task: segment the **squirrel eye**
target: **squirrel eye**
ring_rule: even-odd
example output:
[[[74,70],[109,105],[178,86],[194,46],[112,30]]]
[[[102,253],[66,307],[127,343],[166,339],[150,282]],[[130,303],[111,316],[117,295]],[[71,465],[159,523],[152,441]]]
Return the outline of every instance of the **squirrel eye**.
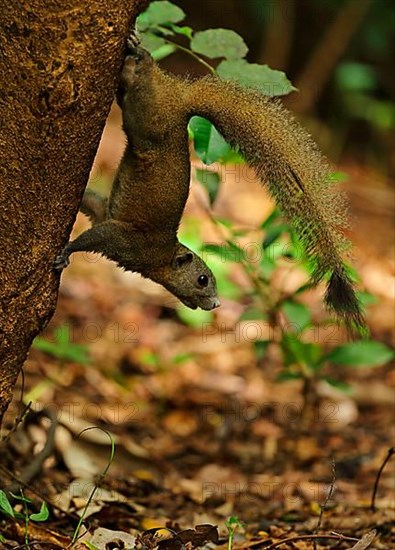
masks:
[[[202,287],[207,287],[209,281],[207,275],[200,275],[198,278],[198,284]]]

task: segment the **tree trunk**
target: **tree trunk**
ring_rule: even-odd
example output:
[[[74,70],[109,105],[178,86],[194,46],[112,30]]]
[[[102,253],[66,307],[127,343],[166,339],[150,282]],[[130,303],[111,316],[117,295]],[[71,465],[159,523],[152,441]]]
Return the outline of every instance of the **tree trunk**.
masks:
[[[135,17],[148,4],[147,0],[114,0],[110,2],[73,0],[37,0],[14,2],[2,0],[0,10],[0,73],[1,77],[0,100],[0,409],[0,422],[11,400],[13,389],[33,338],[42,330],[52,315],[56,304],[59,276],[52,268],[53,260],[68,240],[112,100],[121,64],[125,41]]]

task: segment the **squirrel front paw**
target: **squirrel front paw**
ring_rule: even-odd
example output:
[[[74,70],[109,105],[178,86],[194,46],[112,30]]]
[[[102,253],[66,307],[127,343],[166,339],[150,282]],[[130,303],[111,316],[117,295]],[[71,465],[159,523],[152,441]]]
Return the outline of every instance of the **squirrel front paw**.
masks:
[[[141,44],[141,41],[137,32],[135,28],[129,36],[126,43],[127,44],[126,49],[126,59],[132,59],[138,63],[151,58],[150,54],[144,48]]]
[[[70,261],[69,260],[69,256],[68,256],[63,253],[62,253],[56,257],[53,264],[53,268],[57,271],[61,271],[62,270],[69,265]]]

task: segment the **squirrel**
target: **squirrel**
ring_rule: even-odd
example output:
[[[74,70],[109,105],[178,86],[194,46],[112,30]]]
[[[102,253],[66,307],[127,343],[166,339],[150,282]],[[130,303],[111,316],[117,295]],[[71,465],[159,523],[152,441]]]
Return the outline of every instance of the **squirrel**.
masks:
[[[314,266],[312,284],[328,278],[325,300],[327,307],[343,319],[351,330],[364,331],[364,318],[351,280],[341,256],[347,244],[342,230],[346,222],[346,210],[342,195],[332,189],[329,166],[308,134],[280,103],[251,89],[246,89],[212,75],[195,80],[186,80],[168,73],[160,68],[132,34],[127,43],[127,51],[116,96],[122,110],[123,128],[127,137],[127,145],[112,186],[109,200],[90,190],[85,191],[80,210],[90,218],[92,227],[66,246],[54,262],[55,269],[60,270],[69,264],[69,255],[76,251],[89,251],[101,253],[125,269],[136,272],[162,285],[189,307],[210,310],[219,306],[214,275],[201,258],[178,241],[177,232],[189,192],[190,178],[190,164],[187,125],[192,116],[199,115],[211,121],[231,146],[236,147],[255,171],[295,230]]]

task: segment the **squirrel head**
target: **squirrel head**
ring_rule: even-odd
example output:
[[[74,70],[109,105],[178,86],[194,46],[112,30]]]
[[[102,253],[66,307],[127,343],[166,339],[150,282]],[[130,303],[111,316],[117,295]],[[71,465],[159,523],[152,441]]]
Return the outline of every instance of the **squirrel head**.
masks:
[[[221,305],[217,295],[215,276],[201,258],[182,244],[177,243],[174,255],[169,265],[162,266],[154,270],[150,271],[149,276],[152,280],[161,284],[175,296],[184,304],[192,309],[200,308],[204,310],[211,310]]]

